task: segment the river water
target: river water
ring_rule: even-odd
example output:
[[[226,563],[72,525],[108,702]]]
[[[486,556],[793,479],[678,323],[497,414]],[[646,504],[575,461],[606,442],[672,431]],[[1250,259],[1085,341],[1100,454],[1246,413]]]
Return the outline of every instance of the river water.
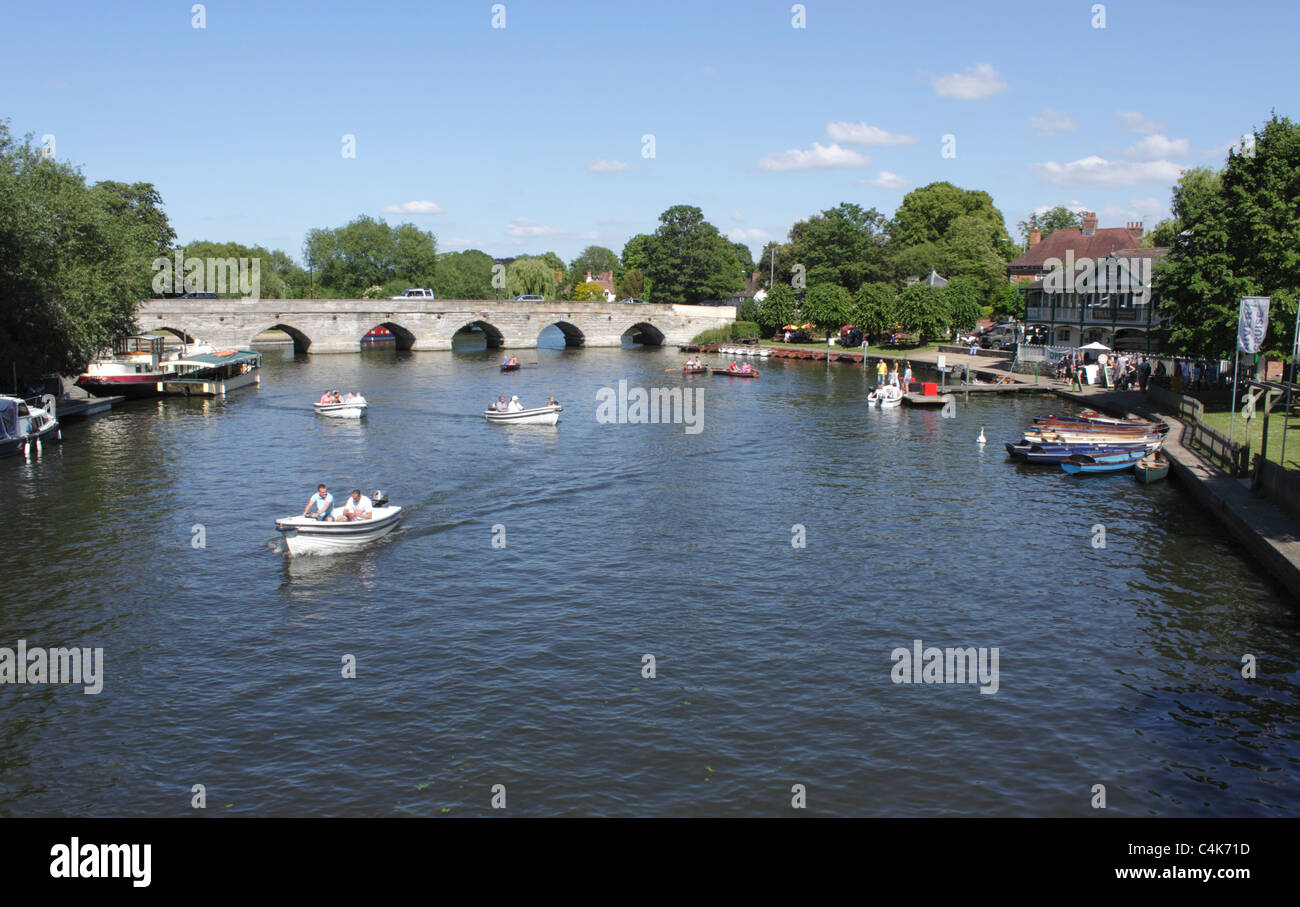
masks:
[[[1002,446],[1055,398],[974,400],[947,420],[938,411],[867,410],[867,377],[853,366],[767,361],[760,381],[681,376],[676,350],[528,350],[522,372],[500,375],[487,351],[308,357],[272,350],[259,386],[215,400],[141,401],[66,427],[64,443],[37,461],[1,460],[6,593],[0,600],[0,645],[103,647],[104,687],[97,696],[70,685],[0,685],[0,815],[186,815],[200,783],[214,815],[476,815],[490,812],[493,785],[505,785],[508,815],[790,815],[793,785],[803,785],[809,812],[834,815],[1095,815],[1093,785],[1104,785],[1109,816],[1293,815],[1300,804],[1299,659],[1294,608],[1173,482],[1141,487],[1128,475],[1083,478],[1007,463]],[[405,511],[400,531],[361,553],[290,560],[275,551],[274,518],[300,512],[318,480],[335,491],[384,489]],[[622,380],[634,387],[702,387],[700,431],[678,424],[607,424],[596,420],[598,395]],[[891,653],[914,644],[999,650],[996,693],[971,683],[894,683]],[[566,407],[556,428],[487,425],[480,412],[500,392],[536,405],[553,393]],[[325,387],[364,391],[373,408],[362,424],[316,418],[309,405]],[[1241,678],[1242,655],[1255,655],[1259,677]],[[341,677],[345,655],[355,657],[356,679]]]

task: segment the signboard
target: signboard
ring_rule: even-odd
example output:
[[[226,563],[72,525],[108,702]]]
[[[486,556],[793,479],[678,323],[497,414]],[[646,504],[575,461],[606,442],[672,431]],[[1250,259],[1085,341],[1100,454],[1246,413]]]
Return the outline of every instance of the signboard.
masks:
[[[936,366],[938,371],[943,372],[946,368],[946,356],[940,353],[937,357]]]
[[[1256,354],[1260,351],[1267,332],[1270,297],[1242,297],[1240,303],[1237,351]]]

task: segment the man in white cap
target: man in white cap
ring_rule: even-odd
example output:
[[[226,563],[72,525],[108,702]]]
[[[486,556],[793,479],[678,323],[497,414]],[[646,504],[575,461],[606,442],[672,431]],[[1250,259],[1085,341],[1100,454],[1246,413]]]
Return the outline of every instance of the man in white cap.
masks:
[[[517,395],[512,395],[511,399],[508,406],[508,412],[518,412],[523,410],[523,407]]]

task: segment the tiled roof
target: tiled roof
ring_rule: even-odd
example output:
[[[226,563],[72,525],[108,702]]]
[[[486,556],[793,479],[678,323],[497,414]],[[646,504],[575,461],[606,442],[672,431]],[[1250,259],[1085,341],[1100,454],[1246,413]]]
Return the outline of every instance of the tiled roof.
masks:
[[[1075,259],[1088,258],[1099,259],[1124,249],[1135,254],[1146,251],[1136,249],[1142,238],[1141,230],[1135,231],[1124,228],[1103,228],[1086,237],[1080,229],[1058,229],[1008,264],[1009,272],[1045,270],[1044,262],[1051,257],[1065,261],[1067,252],[1072,250]]]

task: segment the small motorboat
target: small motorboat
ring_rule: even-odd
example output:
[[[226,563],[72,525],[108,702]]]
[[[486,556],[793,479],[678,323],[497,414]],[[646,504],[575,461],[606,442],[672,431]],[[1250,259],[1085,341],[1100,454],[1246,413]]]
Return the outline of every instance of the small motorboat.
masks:
[[[52,395],[43,396],[39,407],[35,399],[28,401],[17,397],[0,395],[0,457],[21,452],[29,459],[33,450],[40,454],[44,441],[61,439],[61,430],[55,414],[55,401]]]
[[[512,412],[503,412],[489,409],[484,412],[485,417],[489,422],[514,425],[527,424],[557,425],[559,414],[563,411],[561,404],[520,410]]]
[[[355,549],[386,536],[398,525],[402,507],[388,505],[386,496],[376,491],[372,501],[372,518],[363,520],[337,521],[331,519],[321,520],[300,516],[276,519],[276,529],[282,534],[286,553],[293,555],[328,554]]]
[[[714,376],[721,375],[732,377],[747,378],[756,378],[760,377],[759,371],[755,369],[751,369],[747,371],[740,369],[720,368],[714,367],[710,370]]]
[[[882,408],[888,408],[897,407],[901,405],[904,395],[900,388],[893,385],[886,385],[872,392],[871,396],[875,396],[875,403]]]
[[[1170,467],[1168,459],[1157,450],[1140,459],[1134,466],[1136,480],[1145,484],[1150,484],[1161,480],[1167,477]]]
[[[323,404],[318,402],[313,404],[314,410],[318,415],[336,418],[361,418],[365,416],[368,408],[368,404],[364,397],[357,397],[338,403]]]
[[[1141,451],[1126,451],[1112,454],[1073,454],[1060,464],[1062,470],[1070,474],[1084,474],[1117,472],[1132,468],[1145,454]]]

